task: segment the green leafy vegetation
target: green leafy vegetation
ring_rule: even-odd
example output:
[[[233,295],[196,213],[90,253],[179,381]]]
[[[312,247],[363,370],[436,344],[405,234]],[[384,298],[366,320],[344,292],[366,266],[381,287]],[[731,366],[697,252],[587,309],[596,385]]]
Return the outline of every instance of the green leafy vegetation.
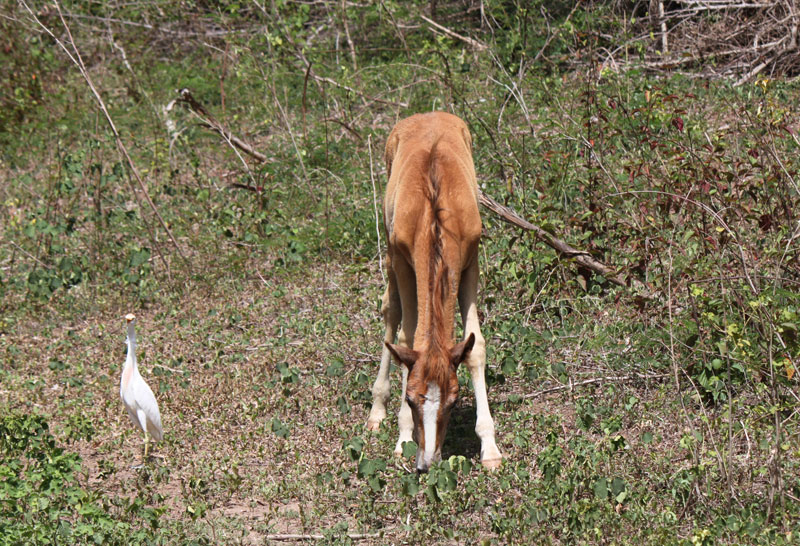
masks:
[[[787,74],[759,72],[744,80],[705,77],[728,58],[701,57],[676,27],[666,53],[642,2],[384,2],[313,2],[63,3],[64,19],[145,186],[135,180],[81,74],[20,3],[7,4],[12,17],[0,18],[0,271],[1,534],[7,543],[263,543],[276,534],[320,535],[329,543],[459,543],[792,544],[800,532],[800,437],[798,431],[800,292],[797,81],[787,56],[773,62]],[[540,227],[613,268],[629,286],[617,286],[483,209],[479,307],[488,353],[489,398],[505,463],[493,474],[481,469],[470,377],[459,370],[462,397],[454,410],[441,462],[419,477],[413,470],[416,445],[408,441],[395,458],[400,372],[393,369],[390,414],[376,434],[364,428],[384,332],[380,312],[383,278],[381,215],[384,139],[398,118],[433,109],[451,110],[470,125],[480,189]],[[118,401],[126,312],[139,316],[140,367],[159,400],[166,435],[153,460],[138,468],[141,438]],[[262,162],[229,144],[174,98],[187,87],[212,118],[267,159]],[[40,22],[69,44],[55,6],[30,6]],[[730,13],[697,15],[697,28],[720,28],[734,19]]]
[[[81,457],[58,446],[49,429],[47,421],[42,416],[11,413],[5,415],[0,423],[0,440],[2,444],[0,471],[3,478],[0,490],[0,523],[3,529],[2,544],[37,544],[48,543],[125,544],[150,542],[160,533],[160,518],[165,510],[161,505],[162,496],[154,491],[141,490],[134,498],[112,497],[81,484]],[[68,437],[73,438],[84,436],[90,441],[93,434],[91,425],[84,424],[70,430]]]

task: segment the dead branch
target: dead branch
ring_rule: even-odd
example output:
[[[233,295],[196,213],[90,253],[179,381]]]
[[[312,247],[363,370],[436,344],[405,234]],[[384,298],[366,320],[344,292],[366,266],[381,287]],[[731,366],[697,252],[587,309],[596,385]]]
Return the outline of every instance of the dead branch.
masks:
[[[373,166],[373,157],[371,143],[371,134],[367,139],[370,167],[370,176],[373,192],[373,202],[375,217],[376,237],[378,252],[379,268],[382,278],[382,285],[385,285],[385,276],[382,263],[382,253],[380,231],[380,223],[378,211],[378,199]]]
[[[268,540],[279,541],[317,540],[321,540],[325,539],[325,535],[319,534],[269,534],[264,537]],[[380,533],[367,533],[365,534],[353,533],[345,535],[352,540],[360,540],[365,539],[380,538]]]
[[[735,86],[741,85],[764,73],[772,75],[796,75],[800,69],[800,55],[797,38],[798,18],[796,0],[751,1],[727,0],[677,0],[669,3],[658,0],[649,0],[650,28],[638,22],[638,30],[656,32],[662,36],[660,52],[655,45],[650,45],[651,53],[644,63],[632,62],[632,66],[641,66],[653,70],[671,69],[689,64],[702,63],[708,59],[714,59],[714,63],[700,66],[703,76],[734,78]],[[627,48],[636,42],[652,41],[649,34],[637,32],[635,36],[620,47]],[[670,48],[667,52],[666,36],[669,32]]]
[[[580,265],[585,267],[606,278],[611,282],[620,286],[627,286],[626,282],[612,269],[592,257],[589,253],[575,249],[565,242],[548,232],[524,219],[512,209],[499,203],[479,190],[478,200],[480,204],[492,211],[507,222],[534,233],[537,238],[555,250],[562,256],[573,260]]]
[[[240,150],[261,162],[267,162],[268,158],[234,135],[211,115],[193,96],[187,87],[177,91],[180,97],[177,102],[187,105],[192,113],[196,116],[202,125],[215,131],[227,141]]]
[[[573,391],[574,387],[611,382],[629,382],[639,380],[663,379],[671,374],[666,373],[664,374],[634,374],[626,376],[605,376],[586,380],[575,383],[571,382],[565,385],[561,385],[545,389],[532,393],[524,395],[523,398],[528,399],[537,398],[544,395],[565,390]]]
[[[346,39],[348,43],[354,73],[357,73],[358,71],[357,57],[354,44],[350,34],[345,4],[345,0],[342,0],[341,5],[341,11],[342,21],[345,32]]]
[[[776,54],[769,59],[762,62],[755,67],[749,71],[733,84],[734,87],[738,87],[749,80],[755,76],[772,63],[777,57]]]
[[[351,134],[359,141],[363,141],[363,138],[359,132],[354,128],[346,122],[334,117],[327,117],[322,119],[322,121],[327,122],[333,122],[338,124],[345,129]]]

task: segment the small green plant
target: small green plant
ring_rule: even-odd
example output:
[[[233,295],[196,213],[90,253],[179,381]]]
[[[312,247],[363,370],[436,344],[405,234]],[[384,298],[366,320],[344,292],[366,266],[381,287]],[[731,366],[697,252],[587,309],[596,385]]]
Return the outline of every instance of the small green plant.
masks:
[[[48,423],[43,416],[5,412],[0,422],[0,526],[3,530],[1,544],[79,543],[116,544],[154,540],[158,526],[158,518],[164,509],[148,507],[140,501],[130,506],[123,512],[118,509],[119,501],[80,485],[81,457],[61,449],[49,431]],[[83,419],[72,419],[68,438],[91,437],[92,429]]]
[[[70,415],[67,421],[67,424],[63,431],[67,438],[68,442],[72,442],[83,439],[90,442],[94,436],[96,431],[92,419],[80,413]]]

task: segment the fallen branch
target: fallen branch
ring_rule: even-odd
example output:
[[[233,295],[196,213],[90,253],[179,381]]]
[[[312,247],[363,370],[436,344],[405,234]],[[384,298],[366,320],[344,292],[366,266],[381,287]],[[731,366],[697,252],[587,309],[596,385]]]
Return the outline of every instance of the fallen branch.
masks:
[[[670,374],[667,373],[663,374],[652,374],[648,375],[640,374],[635,374],[627,376],[605,376],[586,380],[575,383],[571,382],[566,385],[560,385],[532,393],[522,396],[526,399],[531,399],[555,392],[566,390],[572,391],[575,387],[606,382],[626,382],[638,380],[661,379],[669,376]]]
[[[555,250],[562,256],[573,260],[580,265],[585,267],[604,277],[614,284],[627,287],[627,283],[612,269],[592,257],[589,253],[575,249],[565,242],[539,227],[524,219],[512,209],[499,203],[479,190],[478,199],[479,203],[493,212],[509,223],[534,233],[537,238]]]
[[[193,96],[188,88],[183,88],[178,91],[179,97],[177,101],[188,106],[190,110],[198,119],[202,125],[215,131],[228,142],[240,150],[261,162],[267,162],[267,157],[234,135],[212,116]]]
[[[322,540],[326,538],[325,535],[319,534],[269,534],[264,537],[268,540],[279,541],[306,540]],[[378,538],[382,535],[378,533],[360,534],[351,533],[346,535],[348,539],[356,540]]]
[[[738,87],[749,80],[755,76],[768,66],[777,58],[779,54],[776,54],[769,59],[762,62],[742,76],[742,77],[733,84],[733,87]]]

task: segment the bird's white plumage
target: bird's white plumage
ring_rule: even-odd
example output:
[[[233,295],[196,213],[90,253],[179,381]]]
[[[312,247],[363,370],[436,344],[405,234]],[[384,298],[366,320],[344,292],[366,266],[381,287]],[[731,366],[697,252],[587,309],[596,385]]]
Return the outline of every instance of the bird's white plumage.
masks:
[[[131,315],[127,315],[127,356],[120,383],[120,393],[122,401],[132,421],[144,432],[157,441],[163,440],[163,431],[160,413],[156,399],[151,389],[139,373],[136,355],[135,318]]]

